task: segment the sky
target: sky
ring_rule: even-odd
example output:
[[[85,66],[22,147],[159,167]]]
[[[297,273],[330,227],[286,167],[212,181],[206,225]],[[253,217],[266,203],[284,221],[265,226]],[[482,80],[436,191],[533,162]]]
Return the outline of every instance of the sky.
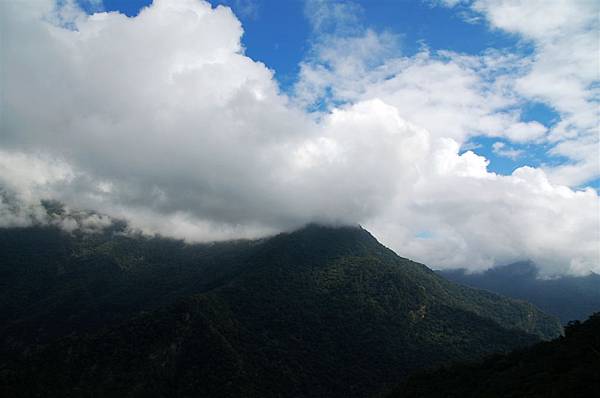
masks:
[[[309,222],[362,225],[399,254],[438,268],[463,267],[475,271],[520,260],[534,260],[546,275],[600,273],[600,155],[598,110],[600,45],[598,37],[600,4],[596,1],[436,0],[411,1],[237,0],[37,1],[0,3],[0,88],[0,226],[21,226],[53,222],[67,230],[105,228],[107,216],[126,219],[134,229],[197,242],[266,236],[298,228]],[[75,213],[79,209],[98,211],[102,216],[51,219],[40,207],[43,199],[59,200]]]

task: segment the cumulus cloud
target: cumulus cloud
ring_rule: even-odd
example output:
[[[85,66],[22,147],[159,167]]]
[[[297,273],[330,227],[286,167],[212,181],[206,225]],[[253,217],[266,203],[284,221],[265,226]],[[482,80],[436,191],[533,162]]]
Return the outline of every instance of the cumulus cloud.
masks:
[[[566,273],[585,274],[591,270],[598,271],[598,221],[599,207],[597,194],[594,190],[574,191],[567,187],[552,185],[542,170],[527,167],[519,168],[509,177],[486,172],[486,160],[470,152],[458,156],[456,143],[448,142],[434,153],[430,172],[414,185],[408,202],[398,198],[391,209],[382,212],[377,221],[378,234],[393,247],[403,247],[403,253],[431,264],[438,264],[443,267],[466,267],[472,270],[482,270],[497,264],[505,264],[517,259],[528,258],[541,265],[545,275]]]
[[[0,148],[0,185],[17,200],[0,202],[2,225],[24,225],[35,222],[41,199],[58,199],[70,208],[88,209],[127,220],[136,228],[195,241],[264,236],[315,221],[334,223],[362,223],[399,253],[438,267],[455,266],[481,268],[523,257],[538,260],[549,273],[582,273],[599,270],[598,196],[594,190],[578,191],[551,183],[543,170],[523,168],[506,177],[488,172],[486,159],[471,152],[460,153],[460,146],[473,131],[518,140],[538,139],[546,134],[545,127],[521,121],[517,110],[506,110],[520,101],[503,93],[504,79],[485,79],[485,70],[514,68],[511,55],[491,52],[480,58],[450,53],[432,54],[426,49],[411,59],[395,55],[396,36],[367,30],[351,33],[348,39],[332,34],[338,46],[316,48],[312,60],[303,65],[303,79],[294,98],[281,93],[270,69],[245,55],[240,43],[243,27],[230,9],[194,0],[157,0],[132,19],[115,12],[86,15],[73,4],[1,2],[3,67],[0,77],[3,115]],[[327,108],[311,113],[304,108],[326,88],[334,94]],[[102,227],[104,218],[65,222],[64,229]],[[313,11],[319,27],[330,26],[328,12],[320,2]],[[339,62],[343,47],[356,50],[345,55],[350,62]],[[332,11],[346,18],[343,6]]]
[[[433,2],[450,7],[460,6],[460,15],[469,20],[477,18],[488,22],[491,28],[511,33],[533,47],[533,54],[512,53],[505,50],[490,50],[478,55],[457,54],[450,51],[431,51],[426,46],[415,56],[401,56],[397,50],[402,47],[398,36],[386,31],[376,32],[347,17],[349,5],[316,1],[308,2],[320,12],[307,14],[316,30],[324,24],[319,21],[340,19],[336,29],[326,29],[316,34],[310,56],[302,63],[296,93],[304,104],[326,104],[334,107],[340,103],[376,98],[380,98],[397,107],[404,118],[427,129],[436,136],[454,138],[462,144],[470,137],[481,135],[503,137],[514,142],[545,143],[549,149],[546,155],[569,160],[558,165],[546,166],[545,170],[553,182],[571,186],[580,186],[600,176],[599,150],[589,150],[599,146],[598,121],[600,42],[597,35],[599,3],[588,1],[519,1],[513,0],[491,1],[467,1]],[[546,126],[536,121],[522,121],[521,108],[527,102],[541,102],[559,114],[559,121]]]

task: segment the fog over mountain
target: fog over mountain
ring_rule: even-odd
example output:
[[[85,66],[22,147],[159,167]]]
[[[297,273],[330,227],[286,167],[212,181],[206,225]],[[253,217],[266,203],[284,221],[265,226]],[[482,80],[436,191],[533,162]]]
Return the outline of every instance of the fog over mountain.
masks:
[[[521,35],[534,46],[529,59],[496,50],[478,56],[423,50],[412,56],[394,50],[398,37],[356,25],[348,36],[341,36],[350,21],[344,5],[333,9],[323,2],[309,2],[306,13],[315,36],[293,91],[282,92],[269,67],[247,56],[240,41],[244,31],[240,21],[229,8],[194,0],[157,0],[133,18],[117,12],[86,14],[72,1],[1,2],[0,11],[2,44],[0,162],[0,226],[16,226],[42,222],[41,199],[56,199],[75,209],[88,209],[129,221],[134,228],[197,242],[267,236],[312,222],[364,225],[400,254],[439,268],[467,265],[474,270],[528,258],[543,266],[542,274],[586,274],[600,271],[599,193],[585,185],[599,174],[595,154],[593,83],[597,76],[586,65],[594,59],[592,25],[599,6],[596,2],[566,3],[553,14],[564,16],[557,22],[541,14],[512,21],[501,3],[478,2],[471,10],[495,28]],[[470,137],[477,135],[502,137],[518,143],[544,139],[556,153],[571,160],[568,166],[519,167],[509,176],[488,171],[488,159],[464,148]],[[561,121],[552,129],[521,117],[519,107],[525,98],[539,98],[555,107]],[[548,52],[564,42],[550,39],[557,33],[579,39],[568,45],[575,56],[570,60],[557,59],[562,75],[547,74]],[[562,80],[569,82],[562,97],[540,87]],[[325,31],[334,17],[337,29]],[[582,73],[571,73],[571,67],[580,68]]]
[[[439,274],[452,281],[473,287],[483,289],[506,296],[527,301],[534,304],[545,312],[558,317],[563,324],[576,320],[583,320],[600,309],[600,275],[593,273],[586,276],[566,276],[550,278],[541,277],[538,266],[531,262],[520,262],[492,268],[481,273],[469,273],[466,269],[446,270],[438,271]]]

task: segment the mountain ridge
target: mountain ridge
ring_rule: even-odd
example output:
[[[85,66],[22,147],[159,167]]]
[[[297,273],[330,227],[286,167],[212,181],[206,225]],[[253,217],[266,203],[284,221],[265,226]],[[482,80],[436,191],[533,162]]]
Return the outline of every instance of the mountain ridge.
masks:
[[[295,396],[367,396],[384,390],[410,371],[455,359],[477,358],[489,352],[505,351],[560,334],[559,324],[530,305],[457,285],[442,279],[424,265],[399,257],[361,227],[328,227],[312,225],[257,242],[248,241],[189,246],[174,240],[116,235],[69,235],[57,230],[36,230],[35,240],[27,230],[0,232],[0,245],[7,244],[7,234],[20,241],[32,238],[31,248],[44,241],[63,242],[60,251],[55,243],[45,248],[45,264],[30,264],[40,253],[21,253],[20,258],[34,271],[46,270],[47,296],[31,299],[21,318],[0,332],[4,352],[10,352],[14,361],[0,365],[8,395],[19,396],[19,391],[44,391],[46,396],[67,396],[75,391],[103,396],[119,391],[135,396],[192,396],[280,396],[290,392]],[[38,330],[46,330],[46,340],[40,339]],[[56,319],[62,327],[52,334]],[[11,289],[2,296],[5,303]]]

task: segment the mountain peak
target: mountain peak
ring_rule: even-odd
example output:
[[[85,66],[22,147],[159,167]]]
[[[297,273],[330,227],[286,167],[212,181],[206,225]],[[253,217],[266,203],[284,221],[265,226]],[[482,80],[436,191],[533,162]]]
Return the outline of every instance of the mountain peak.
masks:
[[[302,227],[291,232],[280,234],[283,235],[290,235],[303,236],[309,239],[315,239],[329,237],[337,235],[338,236],[344,235],[347,237],[354,236],[355,238],[370,239],[375,239],[368,231],[358,224],[348,224],[332,225],[313,222],[305,225]]]
[[[386,248],[366,230],[358,225],[334,226],[312,223],[297,230],[277,235],[265,241],[258,253],[288,258],[290,261],[299,262],[330,259],[342,256],[361,256],[374,252],[382,254],[394,254]]]

